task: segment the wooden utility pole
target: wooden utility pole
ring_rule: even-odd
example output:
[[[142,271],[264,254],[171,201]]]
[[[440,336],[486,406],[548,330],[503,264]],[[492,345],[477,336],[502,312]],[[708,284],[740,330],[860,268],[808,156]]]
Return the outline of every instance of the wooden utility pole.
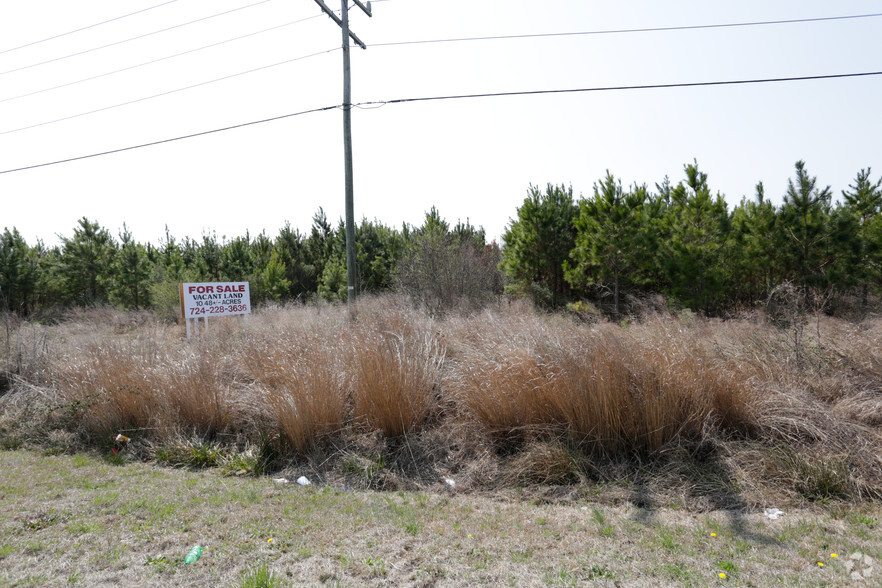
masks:
[[[337,16],[322,0],[315,0],[322,10],[341,27],[342,35],[343,65],[343,127],[344,149],[345,203],[345,216],[347,267],[347,301],[349,318],[353,319],[357,277],[355,235],[354,222],[354,191],[352,153],[351,118],[350,48],[350,38],[362,48],[366,50],[366,45],[349,29],[348,0],[341,0],[341,17]],[[364,4],[359,0],[353,1],[371,18],[371,3]]]

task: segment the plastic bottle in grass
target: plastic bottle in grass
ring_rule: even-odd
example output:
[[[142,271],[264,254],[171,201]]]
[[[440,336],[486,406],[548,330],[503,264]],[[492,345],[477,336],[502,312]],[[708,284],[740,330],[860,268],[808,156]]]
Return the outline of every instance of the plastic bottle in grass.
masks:
[[[187,555],[185,559],[185,565],[188,565],[197,561],[200,557],[202,553],[203,549],[200,545],[195,545],[190,551]]]

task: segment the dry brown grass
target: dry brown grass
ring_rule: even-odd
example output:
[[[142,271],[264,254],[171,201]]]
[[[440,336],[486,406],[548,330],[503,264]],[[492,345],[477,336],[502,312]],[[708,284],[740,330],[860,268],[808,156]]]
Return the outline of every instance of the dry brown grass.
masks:
[[[301,453],[307,451],[317,439],[342,429],[346,414],[346,406],[344,388],[340,370],[341,362],[328,342],[311,337],[287,337],[258,340],[251,340],[243,352],[245,369],[261,392],[260,396],[290,447]]]
[[[66,401],[82,413],[80,423],[90,435],[103,438],[120,431],[156,430],[161,431],[186,431],[210,437],[231,427],[233,423],[232,380],[225,368],[229,359],[204,345],[182,346],[171,329],[155,326],[133,337],[125,334],[95,333],[96,337],[81,337],[65,348],[66,353],[53,358],[48,369],[48,378],[57,385]]]
[[[49,328],[18,324],[20,332],[39,331],[46,349],[11,393],[0,399],[0,437],[34,439],[24,425],[77,432],[104,444],[118,431],[157,446],[184,438],[262,448],[270,437],[280,466],[288,460],[308,460],[316,476],[345,481],[361,476],[370,487],[411,487],[455,476],[461,488],[488,488],[511,483],[570,483],[620,469],[602,464],[632,463],[629,477],[652,463],[686,462],[677,472],[709,472],[707,463],[716,463],[718,483],[706,483],[678,475],[684,487],[753,488],[772,484],[793,500],[824,498],[825,486],[833,497],[882,497],[882,319],[872,319],[857,325],[822,316],[807,326],[797,362],[787,333],[758,314],[728,321],[656,314],[623,327],[602,322],[587,324],[562,316],[540,314],[519,304],[435,320],[408,307],[400,298],[363,299],[351,324],[343,307],[273,307],[241,320],[214,320],[199,339],[186,341],[182,326],[168,325],[141,313],[131,316],[106,310],[80,314]],[[32,407],[25,420],[18,408],[41,403],[51,418],[40,421]]]
[[[749,377],[733,365],[725,365],[700,338],[670,327],[670,321],[658,321],[630,332],[606,323],[592,327],[535,317],[531,320],[522,319],[486,330],[482,337],[467,343],[450,377],[451,392],[461,398],[473,416],[491,431],[503,432],[525,427],[561,427],[581,445],[606,454],[633,451],[653,452],[676,438],[697,438],[706,422],[710,420],[727,429],[746,430],[750,425],[755,388]]]

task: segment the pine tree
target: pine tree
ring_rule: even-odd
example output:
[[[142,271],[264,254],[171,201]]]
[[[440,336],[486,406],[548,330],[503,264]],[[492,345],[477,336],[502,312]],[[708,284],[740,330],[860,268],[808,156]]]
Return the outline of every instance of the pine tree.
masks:
[[[134,241],[131,233],[124,223],[120,238],[120,247],[114,261],[113,284],[112,291],[114,301],[128,308],[139,309],[150,305],[149,283],[152,269],[144,246]]]
[[[882,271],[880,271],[880,255],[882,255],[882,241],[875,236],[882,222],[882,177],[875,184],[870,181],[871,168],[858,171],[854,185],[849,185],[850,191],[843,191],[842,195],[845,201],[845,208],[856,219],[857,225],[858,252],[852,272],[861,284],[861,295],[863,307],[867,307],[870,284],[882,285]]]
[[[566,278],[575,289],[593,285],[612,284],[615,316],[620,315],[620,292],[622,284],[630,282],[638,266],[639,252],[639,242],[642,225],[642,209],[647,197],[645,187],[635,187],[628,193],[624,192],[620,183],[608,170],[606,177],[594,186],[594,197],[580,202],[580,214],[575,223],[576,232],[575,245],[570,254],[573,263],[566,262]]]
[[[553,306],[563,303],[570,293],[569,285],[564,276],[564,264],[575,244],[576,231],[574,223],[580,212],[573,198],[572,188],[548,184],[543,194],[538,187],[530,186],[527,197],[517,211],[517,220],[512,220],[503,236],[503,269],[521,288],[528,291],[533,288],[545,289],[549,294],[548,303]]]
[[[741,301],[751,303],[766,299],[773,288],[784,279],[780,252],[783,247],[783,235],[780,229],[776,207],[766,198],[763,183],[759,182],[756,187],[756,194],[753,200],[742,199],[740,204],[732,211],[732,228],[726,254],[728,274],[726,280],[729,290],[732,294],[731,301]]]
[[[664,245],[663,258],[672,294],[689,308],[709,310],[719,305],[723,296],[720,258],[730,227],[726,202],[720,193],[713,197],[707,183],[707,175],[699,169],[695,162],[684,166],[688,182],[678,184],[671,192],[671,206],[666,216],[670,237]]]
[[[73,238],[62,238],[62,247],[58,260],[59,277],[66,296],[66,302],[83,305],[92,305],[108,302],[108,289],[112,282],[113,263],[116,252],[116,245],[110,233],[97,223],[83,217],[74,230]]]
[[[830,230],[829,221],[832,189],[828,186],[821,190],[817,189],[817,179],[809,175],[805,168],[805,163],[801,160],[796,162],[796,181],[789,179],[788,186],[780,213],[780,217],[786,240],[789,265],[792,276],[805,288],[824,285],[823,269],[828,261],[825,256],[826,244]]]
[[[38,261],[36,255],[14,226],[11,232],[6,228],[0,238],[0,310],[16,312],[23,316],[29,315],[34,306],[38,274]]]

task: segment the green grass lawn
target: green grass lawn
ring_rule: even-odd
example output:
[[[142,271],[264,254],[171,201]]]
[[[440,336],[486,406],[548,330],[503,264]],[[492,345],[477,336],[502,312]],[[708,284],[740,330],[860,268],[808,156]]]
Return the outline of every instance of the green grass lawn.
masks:
[[[30,450],[0,451],[0,586],[76,585],[85,586],[332,586],[396,585],[425,586],[506,585],[531,586],[680,586],[736,585],[745,586],[879,586],[882,581],[882,507],[831,502],[812,510],[791,510],[775,521],[760,512],[728,511],[694,512],[670,508],[638,508],[627,498],[594,502],[588,499],[544,500],[518,498],[518,492],[459,494],[418,492],[371,492],[275,483],[269,478],[230,477],[217,470],[190,471],[139,463],[116,464],[96,453],[46,456]],[[197,544],[205,548],[199,560],[185,567],[185,555]]]

